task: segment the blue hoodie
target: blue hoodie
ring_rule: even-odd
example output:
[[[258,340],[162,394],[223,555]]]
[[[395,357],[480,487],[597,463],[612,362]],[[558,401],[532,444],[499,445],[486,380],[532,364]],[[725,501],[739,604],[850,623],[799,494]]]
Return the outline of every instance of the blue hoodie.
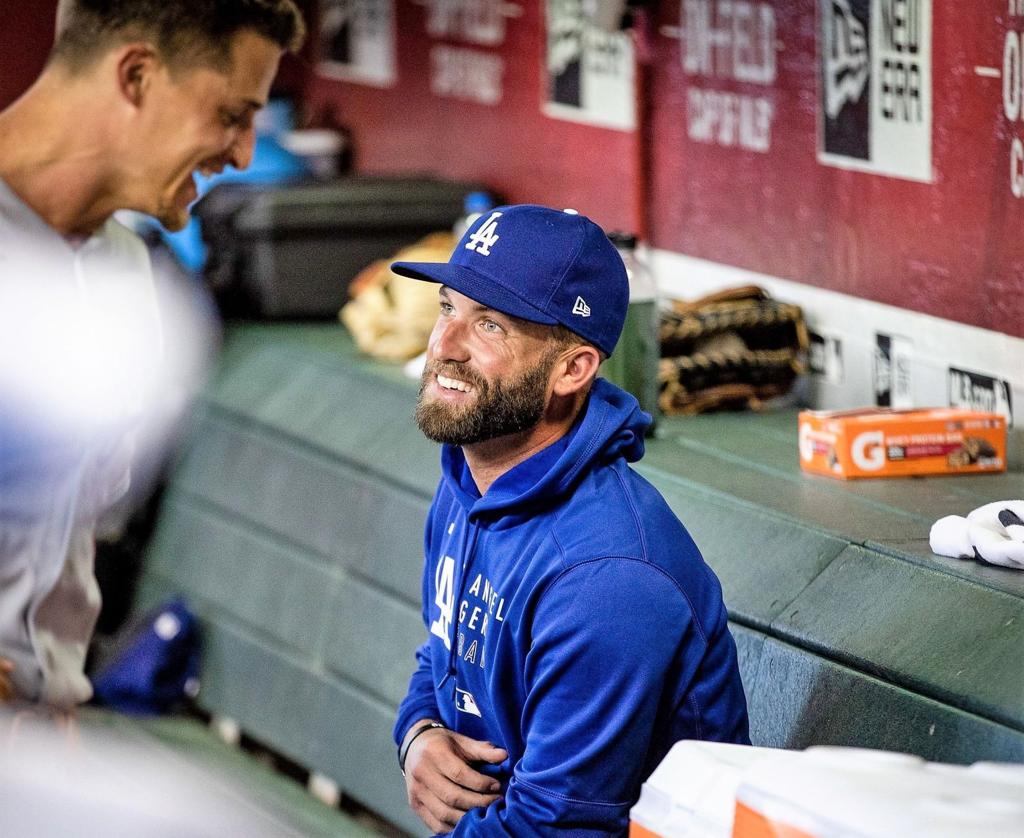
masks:
[[[502,800],[464,815],[453,835],[516,836],[562,834],[581,836],[624,835],[641,785],[675,742],[686,738],[748,744],[747,710],[719,583],[688,534],[659,493],[627,465],[644,455],[643,432],[650,420],[632,396],[598,378],[583,413],[567,435],[502,475],[481,498],[459,447],[442,447],[442,476],[426,525],[423,615],[430,638],[417,652],[417,666],[393,730],[398,744],[415,721],[430,717],[465,735],[497,745],[509,753],[503,764],[475,766],[502,782]]]

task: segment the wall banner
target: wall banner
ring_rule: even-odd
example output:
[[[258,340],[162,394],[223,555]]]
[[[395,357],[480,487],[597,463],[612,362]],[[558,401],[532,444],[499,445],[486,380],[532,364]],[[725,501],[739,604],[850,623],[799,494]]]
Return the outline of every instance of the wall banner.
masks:
[[[950,406],[996,413],[1005,417],[1010,428],[1013,424],[1012,387],[1008,381],[977,372],[948,367],[947,382]]]
[[[1001,79],[1003,111],[1008,129],[1007,133],[1010,140],[1009,155],[1009,188],[1016,199],[1024,199],[1024,143],[1019,130],[1020,124],[1024,119],[1024,35],[1021,19],[1024,15],[1024,0],[1008,0],[1008,15],[1002,19],[1006,24],[1006,31],[1001,34],[1002,66],[975,66],[975,74],[984,78]],[[1007,8],[1005,2],[1000,2],[997,7],[1002,10]]]
[[[875,395],[875,402],[877,406],[905,409],[914,407],[912,385],[912,342],[907,338],[880,333],[876,333],[873,361],[873,375]]]
[[[818,0],[819,36],[819,162],[828,165],[924,182],[933,181],[931,144],[932,124],[931,0]]]
[[[327,77],[379,87],[392,87],[396,82],[395,16],[393,0],[321,0],[320,17],[318,73]]]
[[[814,375],[821,376],[828,383],[834,385],[842,385],[845,381],[842,340],[836,337],[823,335],[813,332],[809,332],[809,346],[808,361],[809,371]]]
[[[438,97],[458,99],[481,105],[496,106],[502,102],[504,90],[505,61],[499,49],[505,44],[509,18],[522,16],[522,8],[517,4],[503,0],[421,0],[426,9],[426,37],[435,42],[430,51],[430,84],[432,93]],[[457,46],[446,41],[461,42]]]
[[[583,13],[583,0],[547,0],[546,9],[547,40],[546,59],[546,95],[542,113],[551,117],[627,131],[635,129],[634,53],[631,38],[626,33],[606,33],[588,24]]]
[[[784,48],[778,29],[774,7],[771,3],[752,0],[681,0],[679,30],[681,63],[686,80],[686,121],[688,138],[695,142],[765,154],[771,150],[775,111],[777,72],[777,52]]]

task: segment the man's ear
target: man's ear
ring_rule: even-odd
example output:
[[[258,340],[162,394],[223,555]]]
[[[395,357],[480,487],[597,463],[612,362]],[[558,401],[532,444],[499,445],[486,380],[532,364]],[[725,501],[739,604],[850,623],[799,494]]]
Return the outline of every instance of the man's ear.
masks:
[[[143,42],[126,44],[118,49],[116,56],[116,68],[119,91],[123,97],[137,107],[141,105],[152,84],[159,62],[157,55],[152,46]]]
[[[580,344],[563,353],[556,367],[558,371],[558,376],[555,381],[553,390],[554,394],[561,396],[572,396],[588,387],[596,375],[602,359],[597,349],[590,345]]]

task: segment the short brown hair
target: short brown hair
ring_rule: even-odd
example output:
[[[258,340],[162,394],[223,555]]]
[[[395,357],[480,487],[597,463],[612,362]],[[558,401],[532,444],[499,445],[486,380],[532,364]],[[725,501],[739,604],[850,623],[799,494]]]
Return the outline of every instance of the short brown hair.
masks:
[[[305,39],[306,29],[301,13],[293,0],[60,0],[58,8],[58,33],[50,59],[61,61],[77,71],[86,67],[115,45],[136,39],[150,40],[159,51],[161,59],[173,65],[186,63],[224,65],[229,61],[232,38],[241,31],[251,31],[280,46],[282,50],[297,52]]]
[[[599,354],[603,362],[608,357],[605,353],[593,344],[571,330],[562,324],[555,324],[550,327],[553,340],[558,351],[560,351],[578,346],[589,346],[595,349]]]

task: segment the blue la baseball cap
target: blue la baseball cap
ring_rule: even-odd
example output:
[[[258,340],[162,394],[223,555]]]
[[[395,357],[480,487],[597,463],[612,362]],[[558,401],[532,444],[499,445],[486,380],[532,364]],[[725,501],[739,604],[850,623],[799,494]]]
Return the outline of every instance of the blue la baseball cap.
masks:
[[[397,262],[390,266],[395,273],[415,279],[443,284],[490,308],[521,319],[549,325],[561,324],[610,356],[621,333],[626,315],[629,297],[628,280],[622,258],[599,226],[581,214],[533,205],[502,206],[484,213],[469,227],[447,263]]]

